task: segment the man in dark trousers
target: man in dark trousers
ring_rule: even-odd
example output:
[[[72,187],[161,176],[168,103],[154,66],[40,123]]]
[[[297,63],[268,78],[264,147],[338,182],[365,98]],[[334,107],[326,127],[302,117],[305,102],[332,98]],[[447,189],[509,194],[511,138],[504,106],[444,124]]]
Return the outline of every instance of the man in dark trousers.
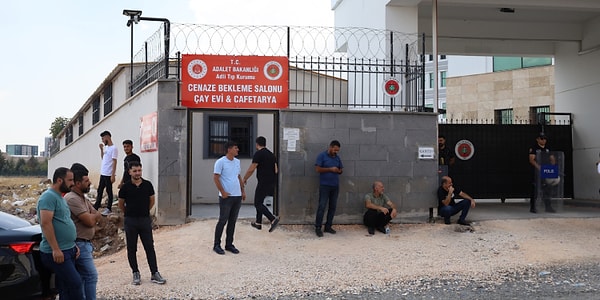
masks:
[[[101,158],[102,160],[100,175],[100,180],[97,191],[97,198],[93,208],[99,210],[101,206],[104,189],[106,189],[108,198],[107,207],[101,212],[104,216],[110,214],[112,210],[113,198],[113,183],[115,182],[117,158],[118,158],[118,148],[113,144],[111,134],[109,131],[105,131],[100,134],[102,141],[99,145]]]
[[[333,220],[336,209],[339,190],[339,176],[343,171],[343,165],[341,159],[338,155],[341,146],[339,141],[334,140],[330,142],[329,147],[326,151],[320,153],[317,157],[315,164],[315,169],[319,174],[319,200],[315,225],[315,232],[318,237],[323,237],[322,223],[326,206],[328,206],[327,218],[324,231],[333,234],[337,233],[332,227]]]
[[[213,174],[213,179],[219,193],[219,218],[215,228],[213,251],[220,255],[224,255],[226,250],[237,255],[239,251],[233,244],[235,228],[242,201],[244,201],[246,197],[243,180],[240,174],[241,170],[240,161],[236,157],[239,152],[238,144],[232,141],[229,141],[224,145],[227,150],[226,154],[220,158],[215,162]],[[225,250],[221,246],[221,237],[226,224],[227,226],[226,233]]]
[[[131,176],[129,174],[129,163],[133,161],[137,161],[141,163],[141,159],[137,154],[133,153],[133,142],[130,140],[124,140],[122,144],[123,144],[123,148],[126,155],[124,159],[124,170],[122,178],[120,183],[118,186],[119,190],[123,185],[123,184],[131,180]]]
[[[273,196],[274,194],[278,170],[275,156],[271,151],[266,148],[266,138],[261,136],[256,139],[256,148],[257,150],[253,157],[252,162],[245,175],[243,181],[245,185],[255,170],[257,170],[257,177],[258,183],[255,191],[254,200],[254,204],[257,213],[255,222],[251,222],[251,226],[259,230],[262,230],[262,219],[263,215],[269,219],[271,226],[268,232],[272,232],[277,226],[279,222],[279,218],[273,215],[264,204],[264,200],[266,196]]]
[[[548,156],[551,150],[546,145],[548,139],[544,132],[540,132],[536,138],[536,143],[529,148],[529,162],[532,167],[531,175],[532,177],[532,191],[530,199],[530,213],[537,213],[536,203],[537,193],[538,189],[542,189],[544,187],[538,185],[538,179],[541,168],[536,159],[537,155],[539,154],[544,156]],[[550,199],[546,197],[543,198],[544,203],[546,212],[554,213],[555,211],[551,206]]]
[[[397,216],[397,210],[395,205],[384,192],[385,190],[383,183],[380,181],[375,181],[372,185],[372,192],[365,195],[364,199],[367,210],[364,215],[363,220],[365,226],[367,226],[369,235],[373,235],[376,229],[383,233],[387,233],[386,228],[391,220]]]
[[[126,238],[128,261],[133,273],[133,285],[139,285],[141,282],[141,276],[138,267],[136,252],[137,252],[137,240],[139,236],[146,254],[147,261],[151,272],[151,282],[159,284],[163,284],[167,282],[158,271],[156,255],[153,242],[152,227],[152,221],[150,215],[150,211],[155,203],[155,192],[151,182],[142,178],[142,166],[140,162],[134,161],[129,163],[129,173],[131,176],[131,180],[123,185],[119,191],[118,198],[118,206],[124,213],[124,226]]]

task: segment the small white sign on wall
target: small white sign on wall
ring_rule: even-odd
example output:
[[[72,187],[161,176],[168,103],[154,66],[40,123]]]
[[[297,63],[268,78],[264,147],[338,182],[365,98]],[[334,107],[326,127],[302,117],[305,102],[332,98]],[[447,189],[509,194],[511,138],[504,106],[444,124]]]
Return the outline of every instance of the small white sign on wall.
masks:
[[[435,159],[435,149],[432,147],[419,147],[418,150],[418,159],[421,160],[430,160]]]

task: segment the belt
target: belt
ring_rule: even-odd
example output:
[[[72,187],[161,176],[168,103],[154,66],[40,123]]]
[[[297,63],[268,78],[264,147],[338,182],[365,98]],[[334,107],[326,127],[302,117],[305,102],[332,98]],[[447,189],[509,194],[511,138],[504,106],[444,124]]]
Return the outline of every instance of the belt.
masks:
[[[77,239],[74,241],[79,242],[90,242],[91,244],[91,240],[79,238],[75,238]]]

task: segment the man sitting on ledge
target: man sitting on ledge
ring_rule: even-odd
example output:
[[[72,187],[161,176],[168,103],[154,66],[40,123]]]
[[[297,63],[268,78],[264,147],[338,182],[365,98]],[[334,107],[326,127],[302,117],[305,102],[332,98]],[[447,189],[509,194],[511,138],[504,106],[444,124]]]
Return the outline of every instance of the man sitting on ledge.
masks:
[[[383,183],[379,181],[375,181],[372,186],[373,192],[365,195],[365,206],[368,210],[365,212],[363,222],[368,228],[368,234],[373,235],[375,229],[383,233],[387,233],[385,228],[393,218],[397,217],[397,210],[393,202],[384,193],[384,187]]]
[[[438,189],[437,193],[438,199],[438,214],[443,217],[445,224],[450,224],[450,217],[462,211],[457,224],[468,226],[471,224],[465,220],[470,208],[474,208],[476,204],[474,199],[459,188],[455,188],[453,185],[452,180],[449,176],[443,176],[442,179],[441,185]],[[459,202],[455,202],[455,197],[461,198],[465,200]]]

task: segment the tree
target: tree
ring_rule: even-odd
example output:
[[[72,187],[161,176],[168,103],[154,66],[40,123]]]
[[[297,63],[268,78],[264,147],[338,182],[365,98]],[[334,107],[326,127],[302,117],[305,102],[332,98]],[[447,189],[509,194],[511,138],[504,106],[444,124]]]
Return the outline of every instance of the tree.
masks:
[[[49,130],[52,137],[52,138],[56,138],[61,131],[67,126],[70,121],[70,119],[69,118],[61,117],[57,117],[52,123],[50,128]]]

